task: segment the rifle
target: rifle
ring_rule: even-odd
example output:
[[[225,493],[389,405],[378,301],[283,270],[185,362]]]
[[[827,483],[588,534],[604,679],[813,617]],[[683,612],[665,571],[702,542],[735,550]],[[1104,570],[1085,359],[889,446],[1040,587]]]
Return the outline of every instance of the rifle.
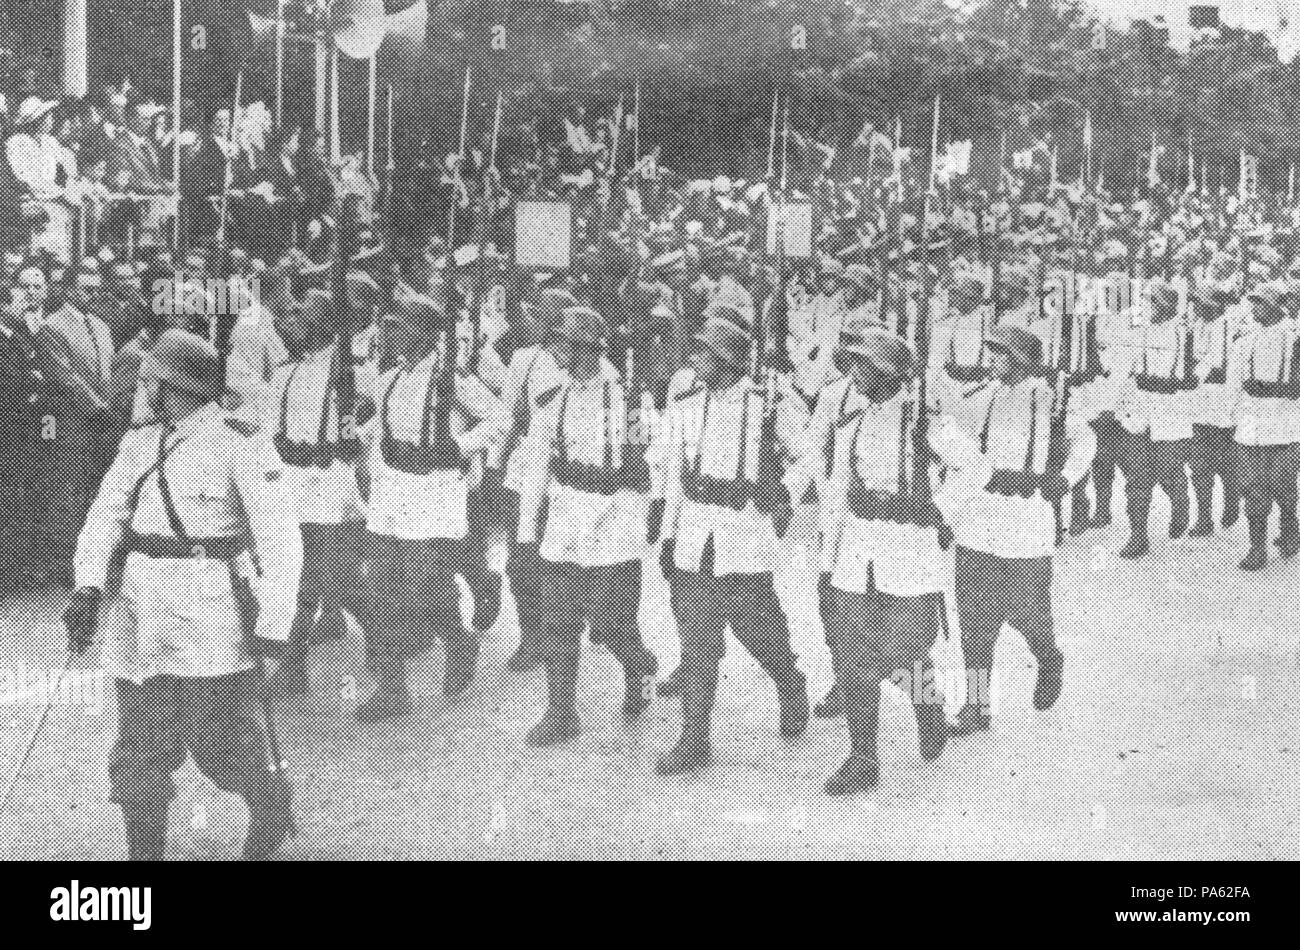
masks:
[[[503,94],[499,90],[492,130],[488,162],[483,169],[481,197],[478,207],[477,235],[478,257],[477,262],[478,268],[476,284],[472,299],[471,314],[471,339],[467,365],[470,372],[476,372],[480,356],[482,310],[485,303],[488,289],[488,267],[486,255],[488,237],[494,211],[493,178],[496,172],[496,158],[503,108]]]
[[[785,255],[785,193],[788,182],[789,107],[787,103],[784,114],[781,180],[774,209],[777,215],[774,236],[774,273],[768,307],[759,313],[755,328],[756,342],[752,363],[753,387],[762,394],[762,417],[759,442],[759,453],[754,494],[756,507],[765,514],[772,515],[781,507],[782,477],[782,463],[776,448],[776,365],[779,345],[775,340],[777,308],[787,306],[784,283]],[[778,536],[782,538],[789,523],[778,524],[774,523]],[[747,432],[741,436],[747,440]]]
[[[1002,298],[1000,284],[1002,265],[1002,250],[1001,246],[1000,217],[994,213],[993,220],[993,246],[992,251],[993,259],[991,279],[992,292],[991,311],[991,325],[996,327],[999,323],[1002,313]]]
[[[934,194],[933,177],[936,158],[936,148],[932,146],[930,158],[930,174],[922,205],[920,261],[921,267],[921,287],[915,336],[917,377],[913,430],[913,468],[909,496],[937,522],[939,517],[933,510],[932,487],[930,481],[930,449],[928,439],[929,415],[926,370],[929,364],[930,326],[930,303],[933,290],[930,265],[929,228],[931,201]],[[937,133],[939,118],[939,96],[935,96],[933,140]]]

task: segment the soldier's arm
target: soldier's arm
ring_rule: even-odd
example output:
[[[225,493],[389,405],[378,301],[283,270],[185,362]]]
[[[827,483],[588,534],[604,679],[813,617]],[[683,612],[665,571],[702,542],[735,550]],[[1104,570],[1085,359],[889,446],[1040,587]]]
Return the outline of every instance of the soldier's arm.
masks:
[[[271,641],[287,641],[296,606],[303,554],[294,498],[282,462],[264,436],[234,436],[235,444],[231,450],[232,478],[247,517],[260,569],[258,584],[259,606],[257,637]]]
[[[1071,416],[1067,419],[1066,434],[1069,441],[1069,451],[1062,469],[1062,475],[1071,485],[1075,485],[1084,478],[1091,466],[1097,448],[1096,437],[1092,428],[1082,419]]]
[[[539,543],[537,532],[540,513],[550,481],[549,451],[546,459],[540,463],[527,466],[527,476],[520,492],[520,514],[517,541],[523,544]],[[539,399],[546,398],[544,405],[535,405],[532,414],[532,423],[528,438],[539,446],[552,446],[557,434],[560,420],[558,411],[561,401],[557,394],[558,389],[545,392]]]
[[[238,323],[231,330],[230,347],[226,365],[226,387],[230,397],[230,408],[246,418],[250,412],[255,414],[260,422],[260,407],[254,406],[258,389],[262,381],[256,343],[250,326]]]
[[[477,376],[457,374],[455,386],[457,402],[476,424],[466,430],[459,438],[461,451],[468,456],[483,451],[503,439],[509,425],[510,415],[505,405]]]
[[[803,455],[805,436],[809,423],[810,415],[805,401],[794,388],[787,373],[778,377],[775,389],[776,395],[776,434],[788,458],[797,459]]]
[[[128,528],[131,517],[132,493],[136,482],[148,466],[148,455],[144,447],[147,437],[140,430],[126,433],[117,455],[101,483],[99,491],[88,512],[86,520],[78,539],[74,562],[76,586],[102,588],[105,583],[110,563]]]

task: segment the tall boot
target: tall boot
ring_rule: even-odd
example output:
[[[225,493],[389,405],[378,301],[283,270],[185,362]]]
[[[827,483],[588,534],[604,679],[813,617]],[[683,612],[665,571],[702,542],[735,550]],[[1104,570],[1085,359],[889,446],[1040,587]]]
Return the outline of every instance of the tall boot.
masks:
[[[955,722],[948,726],[949,736],[962,737],[990,729],[991,720],[990,707],[993,700],[991,689],[992,683],[992,667],[996,638],[994,633],[987,642],[963,635],[963,653],[966,659],[966,681],[967,695],[965,703],[955,716]]]
[[[130,861],[160,861],[164,859],[167,823],[167,803],[159,805],[142,803],[123,803],[121,807],[128,846],[128,856]]]
[[[1137,559],[1149,553],[1148,523],[1151,495],[1150,489],[1144,489],[1128,486],[1129,496],[1127,505],[1130,523],[1130,538],[1124,547],[1118,552],[1118,556],[1125,559]]]
[[[1108,465],[1094,465],[1092,469],[1092,478],[1095,494],[1095,504],[1093,514],[1090,520],[1090,527],[1097,528],[1106,527],[1110,525],[1113,519],[1112,508],[1112,497],[1115,467],[1112,463]]]
[[[256,789],[246,796],[250,817],[243,855],[246,860],[257,860],[267,857],[277,849],[286,838],[296,833],[292,811],[292,789],[281,771],[267,773]]]
[[[1250,509],[1256,507],[1247,501],[1247,516],[1250,547],[1245,558],[1239,563],[1239,568],[1244,571],[1255,571],[1262,570],[1268,564],[1267,541],[1267,508],[1262,516]]]
[[[1214,523],[1212,505],[1214,477],[1212,473],[1193,475],[1192,484],[1197,504],[1197,518],[1196,523],[1188,533],[1188,537],[1197,538],[1210,537],[1214,532]]]
[[[304,694],[309,691],[310,683],[306,667],[307,660],[312,640],[312,632],[316,624],[317,602],[299,601],[295,615],[291,625],[286,653],[279,663],[268,684],[273,691],[294,695]]]
[[[354,716],[359,722],[371,723],[407,715],[411,712],[412,702],[406,680],[405,663],[400,657],[392,656],[379,657],[372,654],[368,664],[378,679],[376,691],[354,711]]]
[[[1033,698],[1033,705],[1036,711],[1044,711],[1051,708],[1059,697],[1063,684],[1063,670],[1065,659],[1063,653],[1057,648],[1053,647],[1051,652],[1039,659],[1039,666]]]
[[[1235,526],[1240,517],[1242,500],[1235,469],[1235,460],[1229,460],[1225,465],[1225,470],[1221,474],[1223,486],[1224,508],[1220,524],[1226,529]]]
[[[692,659],[685,662],[685,684],[683,696],[683,727],[681,736],[677,744],[659,757],[656,768],[658,774],[666,776],[686,774],[703,769],[711,760],[711,720],[718,679],[718,661],[703,661]]]
[[[616,636],[607,644],[623,667],[625,680],[625,694],[623,706],[624,718],[629,721],[636,719],[650,704],[648,684],[652,682],[659,669],[658,658],[645,647],[639,636]]]
[[[527,734],[526,741],[529,745],[540,747],[556,745],[574,738],[581,732],[581,725],[576,710],[576,694],[579,666],[579,656],[575,654],[546,661],[548,692],[548,705],[543,717]]]
[[[917,724],[918,748],[922,759],[928,762],[938,758],[946,745],[947,735],[947,726],[944,716],[945,699],[935,683],[935,672],[932,662],[927,659],[923,661],[920,693],[911,696]]]
[[[1186,477],[1181,470],[1173,475],[1171,481],[1165,485],[1171,504],[1171,517],[1168,531],[1170,539],[1179,539],[1186,533],[1190,519],[1190,502]]]
[[[1082,479],[1072,488],[1070,524],[1069,533],[1072,537],[1082,536],[1090,526],[1091,516],[1089,501],[1086,489],[1086,479]]]
[[[852,667],[839,670],[838,683],[844,696],[850,743],[850,755],[836,772],[827,780],[824,789],[827,795],[838,796],[871,791],[878,785],[879,767],[877,756],[877,733],[880,696],[880,677],[860,667]]]
[[[662,681],[657,686],[657,695],[661,698],[666,698],[682,696],[685,690],[686,670],[684,662],[680,662],[678,666]]]
[[[475,674],[480,651],[480,643],[478,637],[473,633],[466,631],[462,635],[447,639],[446,647],[446,659],[444,675],[444,696],[453,697],[461,695],[468,688]]]
[[[1300,550],[1300,526],[1297,522],[1296,502],[1294,496],[1289,498],[1285,497],[1279,500],[1280,517],[1280,532],[1276,542],[1281,558],[1288,559],[1294,557]]]

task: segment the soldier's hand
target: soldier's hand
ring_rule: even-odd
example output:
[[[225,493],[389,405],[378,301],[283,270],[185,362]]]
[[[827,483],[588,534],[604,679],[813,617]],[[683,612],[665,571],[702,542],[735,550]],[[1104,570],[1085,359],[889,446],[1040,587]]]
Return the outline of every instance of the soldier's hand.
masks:
[[[662,529],[662,524],[665,511],[665,501],[661,499],[656,499],[651,501],[648,512],[646,538],[648,543],[653,544],[659,539]]]
[[[68,632],[68,650],[75,655],[83,655],[93,643],[101,597],[101,589],[90,587],[82,587],[73,592],[71,601],[63,615],[64,622]]]

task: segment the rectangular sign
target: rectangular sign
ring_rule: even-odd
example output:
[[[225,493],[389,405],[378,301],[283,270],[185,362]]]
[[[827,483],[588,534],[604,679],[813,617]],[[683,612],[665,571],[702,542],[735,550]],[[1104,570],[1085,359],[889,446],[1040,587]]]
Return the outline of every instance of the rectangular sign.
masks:
[[[516,203],[515,218],[515,261],[523,269],[562,271],[570,268],[572,261],[573,237],[573,214],[571,204],[564,202],[522,200]]]

